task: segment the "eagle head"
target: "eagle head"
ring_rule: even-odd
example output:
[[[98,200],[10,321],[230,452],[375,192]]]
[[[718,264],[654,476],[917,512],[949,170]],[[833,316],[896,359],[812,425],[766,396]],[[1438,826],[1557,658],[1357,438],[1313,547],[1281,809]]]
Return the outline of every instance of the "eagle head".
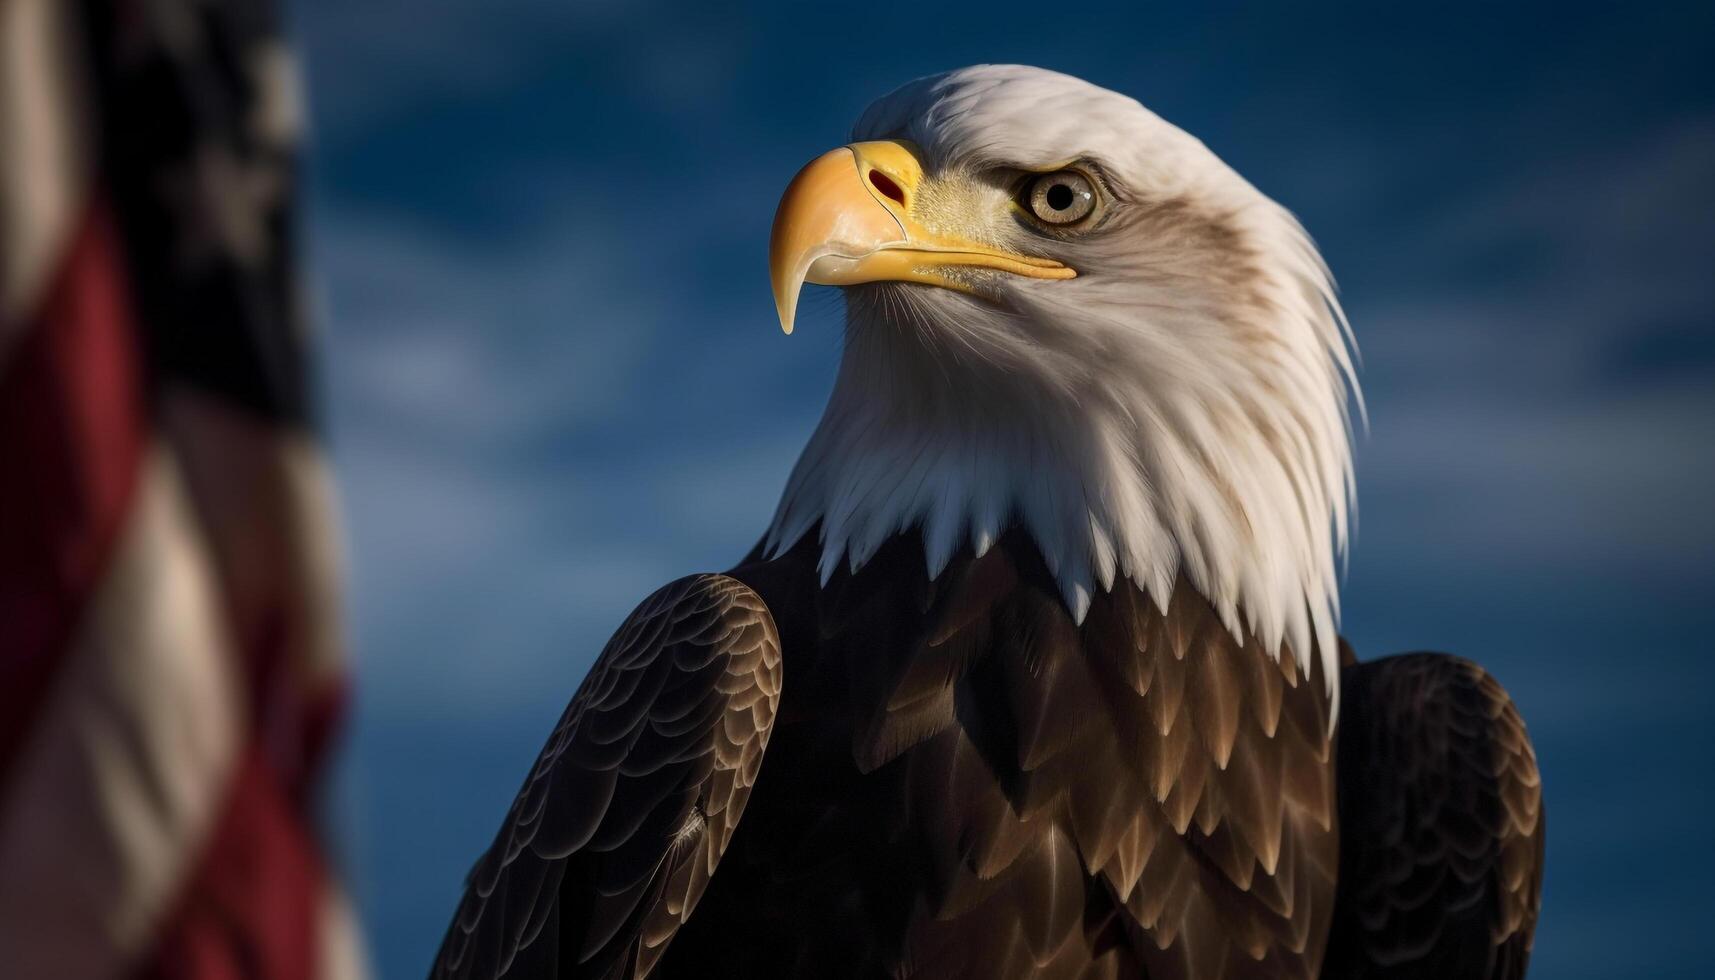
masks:
[[[1255,634],[1277,656],[1288,647],[1307,671],[1314,649],[1335,679],[1338,576],[1353,488],[1348,399],[1356,395],[1347,329],[1327,269],[1299,223],[1196,140],[1127,97],[1068,76],[1030,67],[984,65],[912,81],[868,107],[853,130],[853,142],[811,161],[788,186],[775,219],[769,259],[781,325],[790,334],[803,283],[843,286],[847,298],[846,349],[825,414],[788,483],[767,542],[778,553],[818,526],[824,579],[843,561],[855,571],[889,536],[920,529],[932,578],[962,543],[981,553],[1009,526],[1022,525],[1035,540],[1074,617],[1081,621],[1094,591],[1128,579],[1164,607],[1182,576],[1211,601],[1235,635]]]

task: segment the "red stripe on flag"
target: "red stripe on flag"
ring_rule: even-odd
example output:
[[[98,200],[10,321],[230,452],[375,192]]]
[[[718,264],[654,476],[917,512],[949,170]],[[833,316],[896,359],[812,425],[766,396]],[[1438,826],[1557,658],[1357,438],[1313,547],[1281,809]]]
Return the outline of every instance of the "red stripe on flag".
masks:
[[[303,776],[297,781],[296,792],[300,805],[307,810],[314,806],[314,792],[322,782],[336,737],[341,729],[351,694],[349,682],[342,678],[326,680],[304,696],[301,725],[302,731]]]
[[[139,469],[147,419],[139,355],[115,230],[106,208],[98,202],[90,207],[35,317],[11,353],[0,381],[0,459],[5,461],[0,487],[0,712],[0,791],[67,648],[81,610],[103,571],[126,514]]]
[[[327,880],[321,854],[302,814],[258,743],[253,743],[239,762],[232,789],[210,842],[171,915],[167,916],[157,947],[137,976],[151,980],[193,977],[204,980],[308,980],[316,975],[321,955],[319,940]]]

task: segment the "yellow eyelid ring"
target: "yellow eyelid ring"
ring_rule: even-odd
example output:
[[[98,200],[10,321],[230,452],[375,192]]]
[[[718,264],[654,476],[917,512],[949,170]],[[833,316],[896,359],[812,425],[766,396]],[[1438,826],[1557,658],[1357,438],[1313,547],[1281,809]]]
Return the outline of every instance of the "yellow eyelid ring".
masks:
[[[832,150],[807,164],[788,185],[775,215],[770,244],[770,274],[777,310],[784,333],[792,333],[798,297],[804,282],[839,286],[881,281],[904,281],[964,290],[969,288],[951,269],[981,267],[1031,279],[1071,279],[1075,271],[1052,259],[1017,254],[929,230],[912,219],[911,209],[924,175],[917,149],[905,141],[867,141]]]

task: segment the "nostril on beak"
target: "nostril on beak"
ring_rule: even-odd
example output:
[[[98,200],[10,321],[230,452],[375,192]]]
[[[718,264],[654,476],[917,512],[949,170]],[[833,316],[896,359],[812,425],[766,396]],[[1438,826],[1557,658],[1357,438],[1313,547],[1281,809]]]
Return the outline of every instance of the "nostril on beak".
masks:
[[[903,206],[906,202],[904,193],[897,183],[879,170],[871,169],[868,175],[868,179],[878,192]]]

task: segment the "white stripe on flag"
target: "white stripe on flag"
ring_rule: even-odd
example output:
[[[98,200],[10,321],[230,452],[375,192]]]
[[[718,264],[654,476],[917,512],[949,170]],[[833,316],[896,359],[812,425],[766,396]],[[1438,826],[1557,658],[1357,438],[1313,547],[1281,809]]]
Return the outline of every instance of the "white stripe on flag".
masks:
[[[240,747],[243,699],[215,599],[212,571],[175,462],[157,444],[143,461],[127,527],[91,600],[66,661],[17,762],[0,817],[0,942],[6,976],[81,979],[120,977],[147,953],[173,897],[194,866],[228,788]]]
[[[0,0],[0,365],[15,338],[14,334],[36,306],[84,207],[88,189],[86,66],[82,57],[74,4],[65,0]]]
[[[293,680],[310,693],[338,683],[345,673],[344,642],[339,615],[342,561],[332,480],[318,441],[298,428],[262,421],[218,398],[185,386],[169,386],[161,400],[161,428],[177,451],[193,499],[213,545],[239,637],[251,636],[259,624],[286,633],[271,638],[284,646],[294,666]]]
[[[320,949],[317,978],[321,980],[365,980],[369,975],[367,952],[356,921],[356,916],[347,896],[336,880],[330,878],[324,885],[318,936]]]

